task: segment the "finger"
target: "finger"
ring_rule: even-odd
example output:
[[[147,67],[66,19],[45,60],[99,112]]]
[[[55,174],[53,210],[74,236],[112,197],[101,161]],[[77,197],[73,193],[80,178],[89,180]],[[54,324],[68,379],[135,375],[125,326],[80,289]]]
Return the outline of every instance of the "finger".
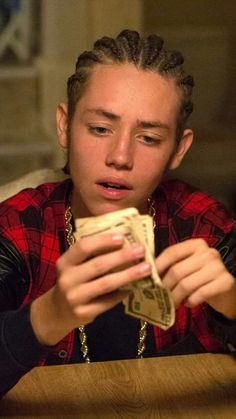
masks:
[[[188,278],[195,273],[199,272],[200,270],[213,262],[218,268],[218,262],[220,265],[222,264],[220,256],[216,249],[206,247],[206,249],[200,253],[196,253],[177,263],[176,263],[168,269],[162,279],[163,285],[171,290],[175,288],[180,281],[184,285],[191,285],[191,281],[189,284]],[[213,264],[212,269],[216,270]],[[201,282],[201,277],[199,277],[199,281]],[[209,272],[210,277],[212,272]]]
[[[111,252],[101,256],[96,257],[85,263],[84,264],[84,268],[86,272],[87,277],[87,281],[96,278],[103,276],[111,271],[124,269],[131,264],[138,263],[144,258],[145,254],[145,247],[141,244],[134,244],[129,247],[120,249],[121,250]]]
[[[101,278],[85,283],[75,286],[68,291],[67,297],[73,307],[78,304],[89,304],[93,300],[101,296],[104,296],[118,290],[122,287],[128,284],[149,276],[151,273],[151,265],[145,262],[142,262],[138,264],[118,272],[108,274]]]
[[[205,302],[206,302],[213,306],[217,310],[219,311],[224,308],[225,304],[224,299],[224,294],[228,293],[232,294],[232,290],[235,286],[235,282],[232,276],[227,272],[222,275],[216,280],[208,283],[204,286],[198,289],[188,297],[185,304],[189,307],[194,307]]]
[[[76,285],[90,281],[102,276],[108,273],[108,272],[124,268],[125,266],[136,263],[144,258],[145,252],[145,247],[141,244],[135,244],[127,248],[124,248],[99,256],[93,258],[88,261],[83,263],[80,265],[73,266],[66,269],[61,273],[60,279],[60,283],[63,289],[67,289],[72,288]]]
[[[172,245],[167,248],[156,258],[156,262],[157,270],[160,276],[164,275],[165,272],[172,266],[178,262],[182,260],[187,258],[195,253],[200,253],[206,250],[208,247],[207,243],[202,239],[191,239],[183,242]]]
[[[57,266],[57,270],[60,272],[72,265],[79,264],[89,258],[96,254],[108,251],[114,249],[119,248],[123,245],[124,241],[124,235],[117,233],[109,234],[100,234],[89,237],[84,238],[78,241],[67,250],[58,260],[56,264]]]
[[[185,278],[180,281],[172,291],[172,295],[176,308],[180,304],[190,299],[192,295],[199,291],[201,296],[201,291],[207,284],[216,283],[217,279],[221,277],[226,271],[222,262],[216,263],[213,261],[206,266],[205,266],[197,272],[196,272]]]
[[[89,305],[87,304],[83,305],[79,305],[74,308],[74,314],[80,319],[79,322],[81,324],[87,324],[94,320],[97,316],[111,309],[122,301],[129,293],[129,291],[120,291],[118,290],[104,296],[99,297],[92,301]]]

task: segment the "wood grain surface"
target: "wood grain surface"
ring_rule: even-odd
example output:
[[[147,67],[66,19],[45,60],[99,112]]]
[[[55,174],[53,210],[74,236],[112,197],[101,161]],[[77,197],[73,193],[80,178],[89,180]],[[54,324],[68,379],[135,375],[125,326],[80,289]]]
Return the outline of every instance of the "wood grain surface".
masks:
[[[158,418],[202,418],[219,418],[230,419],[236,418],[236,361],[234,357],[229,355],[202,354],[196,355],[156,358],[86,364],[44,367],[36,368],[22,378],[19,382],[0,402],[0,416],[6,418],[80,418],[139,418],[143,419]]]

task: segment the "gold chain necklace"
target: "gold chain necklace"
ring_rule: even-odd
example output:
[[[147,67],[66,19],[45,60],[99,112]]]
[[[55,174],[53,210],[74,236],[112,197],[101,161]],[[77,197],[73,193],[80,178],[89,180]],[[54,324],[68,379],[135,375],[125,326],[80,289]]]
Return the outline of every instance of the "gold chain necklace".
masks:
[[[148,323],[141,319],[140,322],[139,338],[137,352],[137,358],[142,358],[146,347],[146,343],[147,329]],[[73,234],[73,230],[71,221],[72,217],[71,207],[72,206],[68,205],[65,212],[65,216],[66,232],[67,242],[69,246],[73,245],[75,242],[75,238]],[[87,363],[90,363],[89,350],[87,342],[87,336],[84,325],[80,325],[78,328],[79,332],[79,337],[81,345],[81,351],[83,356],[83,360]],[[148,199],[149,209],[149,214],[153,217],[154,223],[154,229],[156,225],[155,220],[156,213],[153,200],[150,198]]]

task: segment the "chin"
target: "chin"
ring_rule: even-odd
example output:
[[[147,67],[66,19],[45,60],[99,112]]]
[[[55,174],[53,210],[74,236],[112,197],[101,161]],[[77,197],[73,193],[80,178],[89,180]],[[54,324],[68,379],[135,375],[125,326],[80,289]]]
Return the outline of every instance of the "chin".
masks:
[[[112,212],[124,209],[129,207],[132,205],[128,205],[122,204],[124,205],[117,203],[105,203],[107,204],[100,205],[95,208],[91,211],[91,215],[93,216],[97,216]]]

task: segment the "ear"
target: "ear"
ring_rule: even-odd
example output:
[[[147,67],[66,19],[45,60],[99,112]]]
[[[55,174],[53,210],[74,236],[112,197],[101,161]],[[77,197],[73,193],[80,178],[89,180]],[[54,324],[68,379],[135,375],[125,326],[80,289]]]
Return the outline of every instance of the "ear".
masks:
[[[191,146],[193,139],[193,131],[190,129],[185,129],[182,137],[177,146],[177,148],[174,153],[170,162],[169,169],[172,170],[176,169],[181,164],[182,160],[187,152]]]
[[[68,137],[67,133],[68,123],[68,118],[67,105],[64,103],[60,103],[57,108],[56,113],[56,119],[57,131],[58,141],[61,147],[63,148],[67,148],[68,146]]]

